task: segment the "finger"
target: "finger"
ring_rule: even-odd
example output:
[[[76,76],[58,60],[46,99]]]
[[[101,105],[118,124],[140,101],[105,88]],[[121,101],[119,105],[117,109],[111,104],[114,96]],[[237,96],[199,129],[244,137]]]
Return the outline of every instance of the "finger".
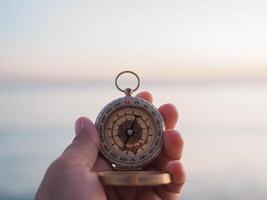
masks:
[[[99,148],[99,138],[95,126],[88,118],[84,117],[80,117],[76,122],[75,124],[75,128],[76,136],[73,141],[67,148],[63,153],[62,158],[68,159],[75,164],[81,164],[88,165],[90,169],[92,169],[96,160],[98,154]]]
[[[157,169],[165,171],[166,169],[167,163],[173,160],[178,160],[181,158],[183,149],[183,140],[179,132],[175,130],[169,129],[164,132],[164,142],[162,150],[158,157],[152,162],[152,166],[157,168]]]
[[[167,172],[169,172],[171,176],[171,183],[167,185],[163,186],[158,186],[153,188],[154,191],[162,198],[168,200],[177,200],[178,198],[178,196],[181,191],[183,185],[185,181],[185,173],[182,166],[180,162],[176,160],[177,161],[172,161],[168,163],[167,170]]]
[[[135,199],[140,200],[161,200],[161,199],[157,193],[152,190],[152,188],[146,188],[138,192]]]
[[[151,93],[146,91],[145,91],[138,93],[136,96],[136,97],[141,98],[149,102],[150,103],[154,102],[153,101],[153,98]]]
[[[183,185],[184,184],[186,179],[186,175],[183,167],[181,163],[177,160],[176,160],[168,163],[166,168],[167,170],[167,172],[169,172],[171,176],[171,183],[165,186],[166,190],[173,193],[180,193]]]
[[[163,150],[168,158],[175,160],[177,159],[178,160],[181,158],[184,144],[181,134],[176,130],[170,129],[164,132],[164,143]]]
[[[163,187],[165,186],[155,186],[157,187],[153,187],[153,191],[158,194],[159,197],[163,200],[179,200],[179,194],[170,192],[167,192],[165,188]]]
[[[173,129],[175,126],[177,122],[178,118],[178,113],[176,108],[173,104],[167,103],[169,104],[165,104],[159,107],[158,109],[162,116],[164,120],[166,125],[166,129]]]

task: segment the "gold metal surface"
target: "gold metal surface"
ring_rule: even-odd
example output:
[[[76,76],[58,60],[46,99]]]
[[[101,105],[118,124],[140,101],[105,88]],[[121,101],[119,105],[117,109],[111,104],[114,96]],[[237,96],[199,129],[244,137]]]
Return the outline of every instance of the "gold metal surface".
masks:
[[[113,186],[152,186],[168,184],[172,181],[171,180],[170,174],[164,172],[156,171],[107,171],[105,172],[98,172],[98,176],[99,176],[103,184]]]

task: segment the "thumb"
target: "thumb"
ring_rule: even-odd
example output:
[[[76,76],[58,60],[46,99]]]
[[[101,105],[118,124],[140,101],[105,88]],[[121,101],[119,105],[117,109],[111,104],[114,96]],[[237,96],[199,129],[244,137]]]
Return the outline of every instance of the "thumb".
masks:
[[[65,156],[69,158],[76,164],[83,164],[89,166],[90,169],[92,169],[96,161],[98,155],[99,149],[99,137],[97,131],[93,122],[87,118],[85,117],[81,117],[76,120],[75,124],[75,128],[76,136],[73,141],[69,146],[64,152],[62,156],[65,157]]]

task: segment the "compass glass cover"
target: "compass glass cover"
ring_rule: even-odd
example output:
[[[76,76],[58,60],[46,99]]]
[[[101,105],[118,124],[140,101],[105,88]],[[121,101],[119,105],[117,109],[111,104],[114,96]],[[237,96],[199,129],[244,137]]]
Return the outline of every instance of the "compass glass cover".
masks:
[[[161,116],[155,107],[146,101],[139,98],[131,97],[124,97],[113,101],[104,107],[100,113],[96,121],[96,125],[100,138],[101,145],[100,148],[102,155],[118,168],[131,169],[142,167],[152,161],[160,152],[162,144],[164,124]]]

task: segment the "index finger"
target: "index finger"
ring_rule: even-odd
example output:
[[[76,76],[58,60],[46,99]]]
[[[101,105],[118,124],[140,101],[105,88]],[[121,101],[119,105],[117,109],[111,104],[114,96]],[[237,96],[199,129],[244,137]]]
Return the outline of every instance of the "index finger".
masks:
[[[135,96],[137,97],[145,100],[152,104],[153,100],[152,94],[151,93],[147,91],[144,91],[139,93]]]

